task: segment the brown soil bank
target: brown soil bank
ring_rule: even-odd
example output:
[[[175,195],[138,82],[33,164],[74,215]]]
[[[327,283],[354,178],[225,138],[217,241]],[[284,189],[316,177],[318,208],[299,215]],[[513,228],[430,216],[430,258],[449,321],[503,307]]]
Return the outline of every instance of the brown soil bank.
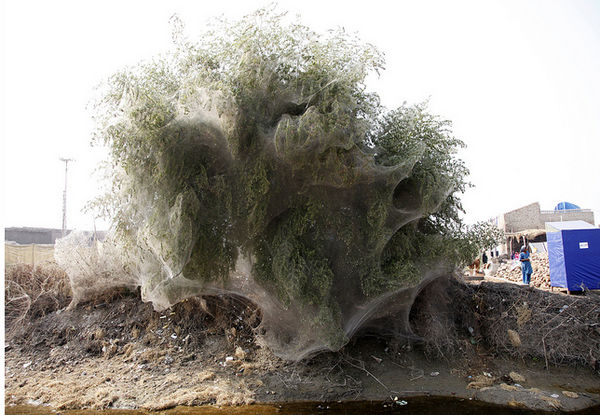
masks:
[[[282,361],[254,343],[256,332],[260,330],[260,311],[243,299],[232,297],[191,298],[160,314],[134,294],[110,293],[69,311],[52,311],[52,307],[61,308],[65,305],[55,297],[44,299],[46,307],[32,307],[36,314],[18,313],[7,293],[7,304],[13,304],[7,319],[5,404],[43,404],[59,410],[85,408],[134,408],[160,410],[182,405],[233,405],[306,401],[331,402],[357,400],[395,401],[417,396],[453,396],[533,409],[566,411],[600,406],[600,296],[594,292],[571,296],[503,283],[466,284],[454,278],[438,279],[425,289],[411,311],[411,325],[416,335],[413,339],[364,333],[338,353],[324,353],[298,363]]]

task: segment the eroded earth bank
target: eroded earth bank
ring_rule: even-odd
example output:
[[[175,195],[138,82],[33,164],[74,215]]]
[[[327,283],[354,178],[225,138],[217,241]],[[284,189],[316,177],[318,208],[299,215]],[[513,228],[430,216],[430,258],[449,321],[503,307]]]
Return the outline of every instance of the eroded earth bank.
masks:
[[[96,408],[134,408],[160,410],[182,405],[234,405],[307,401],[325,402],[363,400],[391,401],[417,396],[452,396],[526,408],[567,411],[600,405],[600,299],[595,291],[573,296],[508,283],[484,282],[474,284],[453,277],[439,279],[425,288],[413,307],[410,320],[416,338],[387,338],[368,333],[358,336],[338,353],[323,353],[299,362],[286,362],[255,342],[260,330],[260,310],[241,298],[220,296],[188,299],[161,313],[155,311],[135,293],[110,291],[71,310],[50,308],[61,305],[57,298],[48,308],[33,310],[8,325],[5,349],[5,404],[46,405],[56,409]],[[14,314],[6,313],[9,324]]]

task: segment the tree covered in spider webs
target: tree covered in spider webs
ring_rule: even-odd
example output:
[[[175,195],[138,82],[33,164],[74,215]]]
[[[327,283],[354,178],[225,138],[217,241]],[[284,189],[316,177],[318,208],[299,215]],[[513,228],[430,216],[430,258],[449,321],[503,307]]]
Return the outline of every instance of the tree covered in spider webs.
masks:
[[[380,298],[419,286],[435,268],[437,276],[476,256],[479,247],[464,231],[458,214],[462,209],[457,193],[465,191],[468,171],[455,154],[464,144],[452,136],[450,122],[428,113],[426,103],[386,110],[364,84],[368,74],[384,69],[384,57],[376,48],[340,30],[321,35],[271,9],[263,9],[239,21],[215,20],[196,43],[186,39],[182,22],[173,18],[175,52],[115,73],[101,89],[96,105],[96,142],[108,146],[111,155],[106,171],[111,183],[106,194],[91,205],[112,219],[126,268],[137,277],[145,299],[153,301],[157,308],[165,308],[189,296],[216,290],[235,291],[276,307],[279,320],[286,312],[302,317],[295,320],[300,329],[280,329],[279,341],[297,351],[313,345],[337,350],[360,325],[369,320],[368,313],[356,311]],[[264,326],[269,331],[268,312]]]

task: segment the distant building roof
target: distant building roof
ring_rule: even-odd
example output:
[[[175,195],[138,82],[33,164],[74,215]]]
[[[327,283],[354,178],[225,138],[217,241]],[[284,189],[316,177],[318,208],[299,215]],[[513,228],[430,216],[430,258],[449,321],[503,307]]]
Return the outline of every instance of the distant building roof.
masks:
[[[62,237],[63,233],[62,229],[44,228],[22,227],[15,227],[11,228],[5,228],[5,241],[14,242],[18,244],[54,244],[56,240]],[[67,234],[72,232],[68,229]]]
[[[577,210],[581,209],[580,207],[572,203],[568,202],[559,202],[554,209],[555,210]]]
[[[30,244],[45,244],[50,245],[55,244],[55,241],[63,237],[63,233],[62,229],[50,228],[18,227],[12,227],[10,228],[5,228],[5,242],[12,242],[23,245]],[[100,231],[95,233],[92,231],[88,231],[85,233],[93,237],[95,236],[98,240],[104,240],[107,233],[106,231]],[[73,230],[66,230],[66,235],[70,234]]]
[[[575,221],[553,222],[546,222],[546,230],[549,226],[557,230],[562,230],[585,229],[597,229],[596,227],[587,222],[580,220]]]

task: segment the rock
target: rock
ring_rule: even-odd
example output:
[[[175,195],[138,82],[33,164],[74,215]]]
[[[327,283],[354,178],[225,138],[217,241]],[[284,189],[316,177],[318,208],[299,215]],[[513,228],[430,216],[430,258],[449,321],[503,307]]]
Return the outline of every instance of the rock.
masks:
[[[526,382],[526,378],[522,375],[516,372],[510,372],[509,377],[516,383],[524,383]]]
[[[477,376],[467,385],[467,389],[481,389],[492,386],[494,382],[494,378],[489,378],[483,375],[479,376]]]
[[[100,328],[94,332],[93,337],[94,340],[103,340],[106,334],[104,330]]]
[[[118,345],[114,342],[108,343],[104,342],[102,349],[102,350],[104,357],[109,358],[113,356],[117,353],[118,349]]]
[[[245,360],[246,354],[242,348],[238,346],[237,345],[235,352],[235,357],[239,360]]]
[[[511,329],[508,329],[508,336],[512,344],[516,347],[520,347],[522,344],[519,334],[515,331]]]
[[[568,391],[564,391],[561,393],[567,397],[574,399],[580,398],[578,397],[580,396],[576,393]]]

